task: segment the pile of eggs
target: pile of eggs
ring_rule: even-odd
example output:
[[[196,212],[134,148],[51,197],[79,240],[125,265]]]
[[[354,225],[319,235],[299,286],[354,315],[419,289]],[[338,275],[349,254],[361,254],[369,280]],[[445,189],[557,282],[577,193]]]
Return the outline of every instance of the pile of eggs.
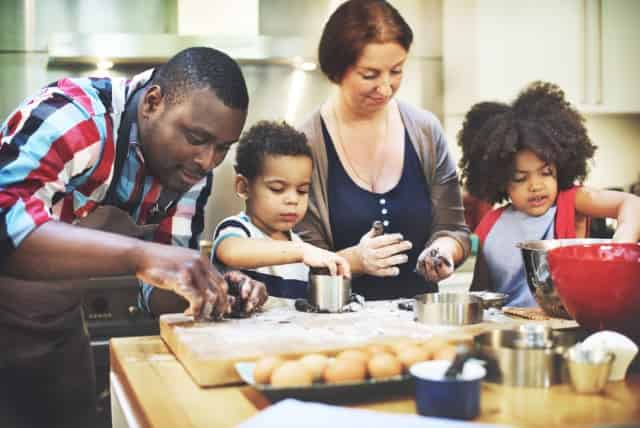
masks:
[[[259,384],[269,384],[274,387],[295,387],[308,386],[315,382],[323,382],[331,384],[347,382],[361,382],[368,378],[377,379],[384,379],[400,375],[408,370],[410,366],[418,362],[429,360],[452,360],[455,356],[455,347],[442,341],[434,340],[423,343],[400,343],[391,345],[377,344],[368,346],[364,348],[344,350],[331,358],[326,355],[317,353],[307,354],[295,360],[287,360],[277,356],[268,356],[257,361],[253,371],[254,381]]]

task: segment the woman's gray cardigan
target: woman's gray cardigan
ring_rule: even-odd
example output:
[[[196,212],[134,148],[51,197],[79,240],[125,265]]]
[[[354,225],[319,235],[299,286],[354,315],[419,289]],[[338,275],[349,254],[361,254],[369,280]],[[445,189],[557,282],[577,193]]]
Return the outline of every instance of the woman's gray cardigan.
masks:
[[[463,261],[468,256],[470,247],[469,230],[465,222],[460,189],[455,164],[449,152],[442,128],[436,117],[430,112],[416,108],[404,102],[398,101],[399,110],[404,126],[417,153],[430,189],[433,209],[432,234],[426,245],[441,236],[449,236],[456,240],[463,249],[464,254]],[[312,150],[314,166],[310,191],[309,208],[303,220],[296,227],[296,232],[300,234],[303,240],[319,247],[336,251],[330,226],[328,199],[328,167],[327,156],[322,132],[320,110],[318,109],[298,128],[305,133]],[[330,189],[334,192],[340,189]]]

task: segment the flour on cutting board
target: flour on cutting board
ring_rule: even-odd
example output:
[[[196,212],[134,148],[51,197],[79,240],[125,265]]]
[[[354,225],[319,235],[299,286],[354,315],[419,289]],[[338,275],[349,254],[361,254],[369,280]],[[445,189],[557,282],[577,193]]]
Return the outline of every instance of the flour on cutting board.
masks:
[[[179,314],[168,314],[160,317],[160,335],[176,357],[187,370],[198,385],[205,387],[241,382],[241,379],[235,369],[235,362],[256,360],[266,355],[277,355],[292,357],[317,352],[333,354],[345,349],[354,348],[374,343],[397,343],[409,341],[421,342],[427,341],[433,336],[440,336],[454,342],[470,340],[474,335],[496,328],[503,328],[509,324],[513,326],[526,321],[502,320],[489,317],[486,310],[483,323],[464,326],[448,326],[421,324],[413,320],[413,312],[398,309],[398,301],[381,301],[367,302],[360,311],[335,314],[324,314],[301,312],[295,310],[292,300],[270,298],[261,312],[244,319],[229,319],[218,322],[194,322],[193,318]]]
[[[298,353],[360,346],[368,343],[403,339],[427,339],[436,334],[442,334],[452,331],[460,331],[460,327],[425,325],[413,321],[413,313],[397,309],[397,301],[367,302],[364,308],[357,312],[326,314],[299,312],[294,309],[292,303],[281,301],[277,304],[269,306],[262,312],[245,319],[232,319],[214,323],[198,323],[188,322],[190,318],[179,315],[164,316],[163,320],[172,324],[176,336],[196,354],[224,356],[230,358],[261,356],[267,354]]]

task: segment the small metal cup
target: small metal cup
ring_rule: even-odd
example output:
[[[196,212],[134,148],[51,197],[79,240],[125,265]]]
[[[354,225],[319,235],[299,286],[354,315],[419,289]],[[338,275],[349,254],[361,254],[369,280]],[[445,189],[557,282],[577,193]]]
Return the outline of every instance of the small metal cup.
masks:
[[[309,303],[315,307],[318,311],[337,312],[341,312],[343,307],[349,303],[351,296],[351,285],[350,280],[340,275],[333,276],[329,274],[328,270],[316,269],[310,270],[307,292]]]
[[[606,351],[599,349],[587,349],[583,346],[577,345],[567,350],[566,357],[571,383],[576,392],[589,394],[600,393],[604,388],[608,380],[614,356],[611,352]]]
[[[518,326],[519,337],[514,342],[514,346],[521,348],[549,348],[552,346],[551,335],[551,328],[546,325],[529,323]]]

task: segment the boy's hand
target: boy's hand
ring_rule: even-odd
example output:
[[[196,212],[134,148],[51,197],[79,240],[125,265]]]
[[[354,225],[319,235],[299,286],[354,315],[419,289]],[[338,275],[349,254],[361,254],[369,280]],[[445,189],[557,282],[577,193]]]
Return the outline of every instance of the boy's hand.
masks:
[[[347,260],[340,256],[332,252],[305,243],[303,246],[303,263],[311,267],[324,267],[328,268],[332,276],[340,275],[351,279],[351,273],[350,266]]]

